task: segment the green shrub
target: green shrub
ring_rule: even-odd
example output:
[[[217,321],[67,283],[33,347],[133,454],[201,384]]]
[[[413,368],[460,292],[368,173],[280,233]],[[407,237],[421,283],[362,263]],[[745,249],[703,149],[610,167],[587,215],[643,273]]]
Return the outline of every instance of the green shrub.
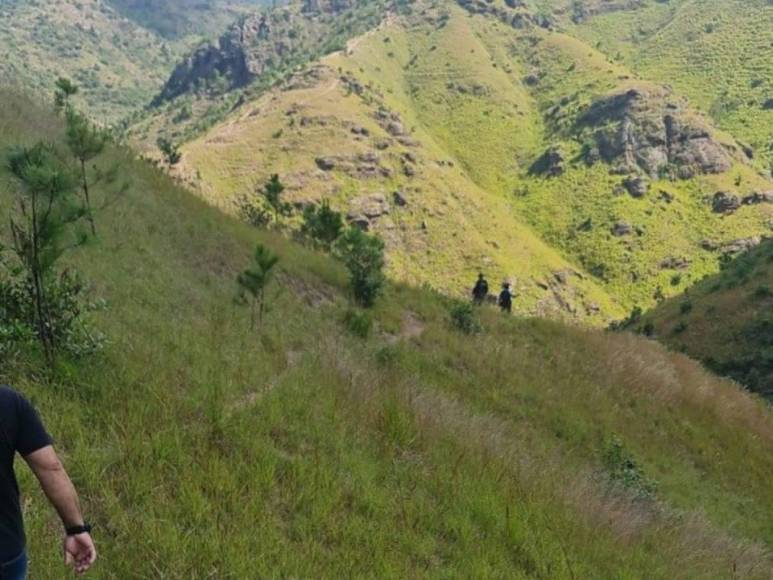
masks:
[[[653,498],[656,488],[656,482],[647,478],[642,469],[637,463],[633,457],[625,448],[622,442],[617,436],[613,436],[606,444],[603,450],[602,457],[603,463],[609,477],[613,482],[621,485],[638,496],[644,498]]]
[[[352,334],[363,339],[367,338],[372,330],[373,322],[372,318],[368,312],[351,309],[344,314],[344,322],[348,331]]]
[[[304,209],[303,216],[303,224],[301,228],[301,233],[315,245],[323,249],[329,250],[340,237],[344,227],[344,222],[340,213],[331,209],[328,201],[324,200],[319,206],[313,205],[308,206]]]
[[[471,303],[465,302],[457,302],[451,307],[450,314],[450,318],[452,327],[465,334],[475,334],[482,331],[482,327],[476,310]]]
[[[680,313],[683,314],[687,314],[691,312],[693,307],[692,303],[689,301],[685,301],[680,304]]]
[[[349,271],[352,290],[356,302],[364,307],[372,307],[382,291],[385,281],[383,270],[385,265],[384,244],[382,240],[376,236],[369,235],[352,226],[338,241],[337,252]]]
[[[673,332],[675,334],[680,334],[687,330],[688,326],[687,322],[681,321],[674,327]]]

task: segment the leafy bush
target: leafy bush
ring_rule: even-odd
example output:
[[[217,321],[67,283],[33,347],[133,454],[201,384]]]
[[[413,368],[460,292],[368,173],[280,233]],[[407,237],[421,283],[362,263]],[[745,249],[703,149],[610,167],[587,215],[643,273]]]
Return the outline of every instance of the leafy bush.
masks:
[[[457,302],[451,307],[450,314],[451,324],[457,330],[465,334],[475,334],[482,331],[482,327],[476,310],[473,305],[467,302]]]
[[[261,205],[255,202],[254,197],[248,194],[240,196],[236,201],[237,211],[240,217],[247,223],[255,227],[264,228],[270,224],[272,218],[270,212]]]
[[[680,313],[683,314],[687,314],[692,311],[693,306],[691,302],[689,301],[685,301],[680,304]]]
[[[107,338],[87,323],[86,314],[104,308],[104,303],[86,301],[84,284],[78,274],[71,270],[65,270],[60,276],[46,279],[45,286],[48,314],[47,326],[56,349],[76,357],[86,356],[101,351]],[[9,261],[0,256],[0,355],[12,357],[33,346],[38,340],[35,300],[30,281],[26,278],[22,269],[11,265]]]

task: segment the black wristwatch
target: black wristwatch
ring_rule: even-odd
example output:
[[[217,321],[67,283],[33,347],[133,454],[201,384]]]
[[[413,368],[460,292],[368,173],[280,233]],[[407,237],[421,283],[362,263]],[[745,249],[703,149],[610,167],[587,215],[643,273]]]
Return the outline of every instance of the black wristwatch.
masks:
[[[92,526],[87,523],[82,524],[84,525],[67,527],[65,530],[67,536],[73,536],[92,532]]]

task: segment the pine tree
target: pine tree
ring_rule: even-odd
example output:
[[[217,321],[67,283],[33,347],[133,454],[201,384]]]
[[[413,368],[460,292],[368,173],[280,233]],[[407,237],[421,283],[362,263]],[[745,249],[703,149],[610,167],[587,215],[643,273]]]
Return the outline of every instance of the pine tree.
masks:
[[[77,94],[79,91],[79,87],[67,78],[61,77],[55,83],[56,88],[54,98],[55,107],[60,110],[62,109],[67,110],[70,108],[70,98]]]
[[[73,194],[76,187],[76,178],[50,145],[38,144],[30,148],[20,148],[9,154],[8,165],[11,172],[18,180],[19,186],[16,192],[16,211],[11,215],[10,225],[13,250],[22,266],[28,281],[28,290],[33,308],[33,324],[49,365],[53,366],[57,347],[54,315],[47,291],[49,281],[55,272],[55,266],[64,251],[62,240],[66,230],[83,216],[83,209],[72,202]]]
[[[355,227],[350,227],[338,242],[337,247],[338,253],[349,271],[352,289],[355,300],[363,307],[372,307],[382,291],[385,280],[383,270],[385,265],[384,242],[378,237],[367,234]]]
[[[340,213],[333,210],[326,199],[318,206],[310,205],[305,208],[303,215],[304,222],[301,228],[302,234],[313,240],[315,244],[324,249],[329,251],[332,246],[340,237],[344,228],[344,222]]]
[[[83,115],[69,108],[66,115],[67,125],[66,136],[68,145],[74,157],[78,160],[80,168],[81,184],[83,192],[85,213],[90,224],[92,234],[96,236],[96,228],[90,200],[89,183],[87,173],[87,163],[104,151],[107,140],[107,134],[95,126]]]
[[[167,139],[162,137],[158,137],[157,144],[166,162],[170,167],[178,164],[182,158],[182,154],[179,149],[179,147]]]
[[[241,273],[237,278],[237,282],[240,288],[240,296],[245,302],[249,299],[251,310],[251,329],[255,330],[256,320],[261,326],[265,307],[265,290],[273,277],[274,269],[280,259],[264,246],[259,244],[256,248],[251,267]]]
[[[274,215],[274,221],[278,224],[280,216],[286,216],[290,214],[292,209],[290,204],[283,202],[282,197],[285,187],[281,182],[278,174],[273,174],[269,180],[258,192],[264,199]]]

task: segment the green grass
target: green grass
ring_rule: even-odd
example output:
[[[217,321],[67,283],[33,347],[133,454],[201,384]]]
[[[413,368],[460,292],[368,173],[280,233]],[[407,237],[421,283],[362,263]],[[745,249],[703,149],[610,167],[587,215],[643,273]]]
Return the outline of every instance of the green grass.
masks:
[[[769,397],[773,396],[773,322],[770,315],[773,301],[770,289],[773,285],[773,245],[766,240],[757,248],[733,260],[719,274],[707,277],[683,295],[670,300],[648,313],[635,327],[642,328],[649,323],[657,338],[674,348],[679,349],[700,360],[718,373],[732,377],[752,390]]]
[[[541,320],[505,319],[492,309],[482,310],[483,333],[474,337],[451,331],[448,300],[432,292],[393,284],[373,313],[375,327],[367,341],[348,333],[343,318],[350,305],[342,266],[274,234],[247,228],[215,210],[124,150],[111,150],[96,162],[105,167],[118,160],[132,184],[126,195],[97,214],[100,239],[67,257],[109,304],[93,321],[111,339],[103,354],[85,361],[63,360],[53,383],[43,381],[33,355],[4,364],[0,375],[34,400],[55,436],[94,523],[101,556],[94,578],[421,577],[674,578],[767,577],[773,567],[768,550],[773,544],[773,498],[769,482],[773,429],[769,408],[681,356],[632,335],[609,335]],[[257,241],[281,255],[281,274],[269,294],[270,308],[261,333],[250,332],[247,313],[233,302],[236,273],[245,267]],[[33,575],[45,578],[61,575],[56,518],[23,469]],[[0,148],[40,138],[59,140],[59,123],[17,96],[5,95],[0,103]],[[644,503],[605,483],[604,451],[616,436],[647,477],[657,481],[657,504]],[[0,188],[12,186],[0,169]]]
[[[676,2],[647,2],[644,9],[610,13],[591,18],[577,26],[567,24],[569,31],[594,45],[611,57],[626,63],[642,77],[670,85],[689,98],[694,106],[710,115],[716,124],[756,148],[758,168],[769,170],[773,161],[773,110],[763,110],[763,104],[772,94],[773,63],[769,56],[773,33],[771,29],[771,5],[765,0],[708,1],[681,0]]]

